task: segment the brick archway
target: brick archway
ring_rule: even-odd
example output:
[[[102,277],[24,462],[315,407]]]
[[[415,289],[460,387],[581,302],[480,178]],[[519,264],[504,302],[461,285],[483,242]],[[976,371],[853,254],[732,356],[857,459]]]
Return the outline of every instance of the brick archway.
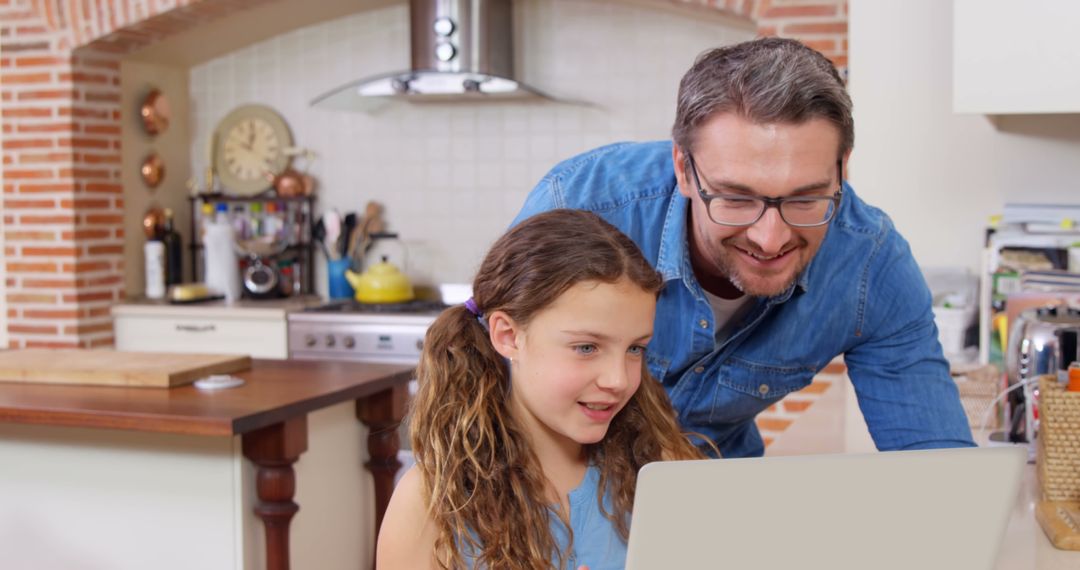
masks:
[[[10,347],[90,347],[112,345],[113,337],[109,306],[124,297],[123,208],[121,177],[120,59],[128,52],[231,13],[264,3],[268,0],[9,0],[0,2],[0,69],[3,112],[4,229],[8,335]]]
[[[0,105],[2,109],[4,268],[6,272],[7,331],[11,347],[95,347],[113,344],[110,305],[124,298],[123,219],[123,189],[121,184],[120,63],[125,54],[180,32],[276,0],[0,0]],[[830,56],[839,67],[846,66],[847,0],[682,0],[694,4],[703,4],[757,21],[761,34],[797,37]]]

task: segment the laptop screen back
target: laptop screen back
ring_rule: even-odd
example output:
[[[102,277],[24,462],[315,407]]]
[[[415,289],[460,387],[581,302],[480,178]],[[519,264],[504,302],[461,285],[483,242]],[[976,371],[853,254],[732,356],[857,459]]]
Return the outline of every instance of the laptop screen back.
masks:
[[[642,469],[638,480],[626,565],[627,570],[654,570],[660,568],[780,569],[784,568],[891,569],[936,568],[986,570],[992,567],[1011,509],[1016,499],[1027,452],[1021,449],[1004,447],[892,452],[854,455],[825,455],[651,463]]]

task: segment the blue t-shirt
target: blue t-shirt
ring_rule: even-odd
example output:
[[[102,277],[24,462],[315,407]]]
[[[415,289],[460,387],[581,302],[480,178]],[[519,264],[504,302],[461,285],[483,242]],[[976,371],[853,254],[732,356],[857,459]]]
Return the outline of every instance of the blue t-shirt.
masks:
[[[632,238],[666,281],[657,305],[654,336],[647,349],[648,370],[664,384],[684,428],[713,438],[724,457],[761,456],[765,446],[753,420],[757,414],[790,393],[809,385],[814,375],[838,355],[843,355],[872,437],[880,450],[912,449],[974,445],[956,387],[942,353],[932,312],[930,293],[907,244],[884,213],[862,201],[846,183],[841,204],[815,257],[789,289],[774,297],[756,299],[718,343],[713,311],[692,270],[688,248],[687,212],[689,201],[678,192],[670,141],[643,143],[622,143],[599,148],[560,163],[532,190],[514,224],[536,213],[560,207],[594,211]]]
[[[626,550],[627,546],[615,528],[600,510],[597,498],[599,491],[599,470],[594,466],[589,466],[581,484],[568,494],[570,508],[569,519],[573,535],[573,546],[563,566],[563,570],[575,570],[582,565],[587,565],[590,570],[621,570],[625,567]],[[560,551],[565,550],[568,540],[566,528],[553,511],[550,526],[552,534]],[[470,555],[466,548],[463,554],[468,568],[476,568],[475,561]],[[611,512],[610,497],[605,496],[604,508]],[[557,560],[553,552],[552,561]]]

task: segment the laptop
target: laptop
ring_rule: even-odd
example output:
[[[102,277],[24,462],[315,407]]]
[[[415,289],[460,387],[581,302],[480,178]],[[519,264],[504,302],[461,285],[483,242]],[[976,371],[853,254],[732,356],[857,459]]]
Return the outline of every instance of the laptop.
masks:
[[[626,570],[689,569],[896,569],[991,570],[1017,495],[1028,453],[1015,446],[890,452],[868,454],[795,456],[652,463],[641,469],[638,480],[626,564]]]

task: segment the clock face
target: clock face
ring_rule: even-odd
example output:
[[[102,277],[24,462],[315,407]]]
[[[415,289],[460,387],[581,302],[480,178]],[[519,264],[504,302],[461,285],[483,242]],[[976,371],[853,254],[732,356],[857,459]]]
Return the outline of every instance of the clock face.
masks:
[[[254,117],[243,120],[226,133],[223,145],[224,157],[228,171],[240,180],[249,181],[257,179],[264,179],[269,175],[274,175],[274,163],[283,150],[282,145],[272,127],[264,119]]]
[[[272,178],[282,172],[288,166],[289,157],[285,152],[292,144],[292,138],[287,126],[278,114],[268,107],[260,105],[245,105],[232,111],[221,121],[216,132],[217,139],[214,160],[215,169],[223,185],[232,193],[247,195],[255,194],[270,188]]]

